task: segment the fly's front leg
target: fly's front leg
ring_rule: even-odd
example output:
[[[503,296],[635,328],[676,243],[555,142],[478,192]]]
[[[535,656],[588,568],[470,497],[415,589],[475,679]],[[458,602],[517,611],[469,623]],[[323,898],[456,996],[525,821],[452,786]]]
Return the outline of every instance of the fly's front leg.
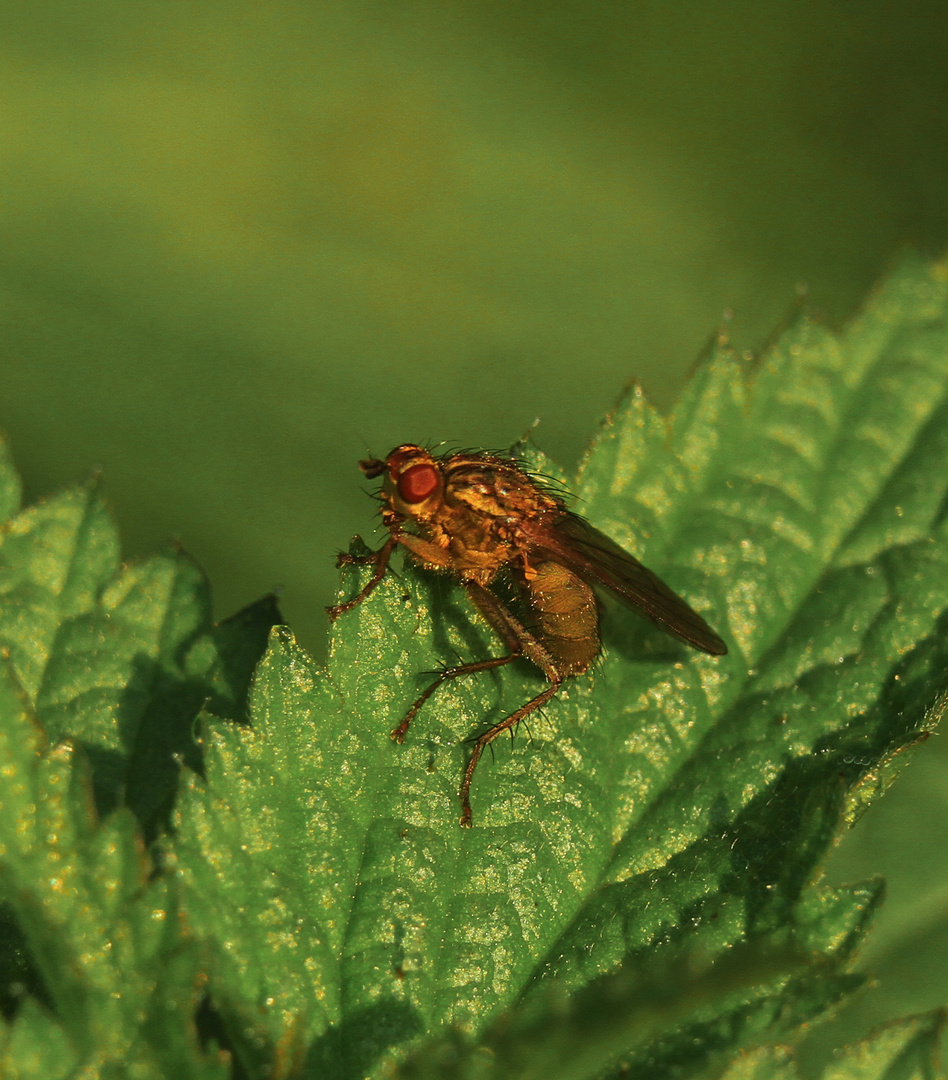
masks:
[[[360,604],[373,592],[387,572],[392,552],[399,543],[403,545],[422,562],[435,567],[448,566],[448,560],[442,549],[409,533],[398,532],[397,520],[394,516],[385,522],[390,529],[390,535],[379,551],[362,556],[354,556],[347,553],[340,553],[336,566],[375,564],[375,571],[360,593],[350,600],[326,609],[331,622]]]
[[[398,541],[396,535],[390,535],[380,550],[364,556],[353,556],[346,553],[341,553],[337,561],[338,566],[370,563],[375,562],[375,572],[357,596],[347,602],[325,608],[332,623],[341,615],[357,606],[367,598],[382,580],[387,572],[392,552]]]

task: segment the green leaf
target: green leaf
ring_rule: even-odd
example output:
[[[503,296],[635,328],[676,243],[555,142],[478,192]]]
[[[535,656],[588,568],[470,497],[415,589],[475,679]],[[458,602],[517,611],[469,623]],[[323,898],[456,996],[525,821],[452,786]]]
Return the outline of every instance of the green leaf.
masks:
[[[0,596],[4,600],[0,615],[0,638],[10,650],[16,673],[32,699],[38,694],[61,625],[94,609],[98,595],[118,569],[118,537],[91,484],[82,490],[68,493],[28,509],[4,526],[0,554]]]
[[[21,488],[19,477],[14,468],[5,437],[0,432],[0,525],[20,510]]]
[[[27,1000],[14,1023],[7,1024],[2,1034],[3,1043],[0,1058],[4,1076],[21,1080],[34,1077],[49,1080],[64,1080],[73,1075],[81,1060],[63,1028],[33,1000]]]
[[[228,1058],[199,1047],[195,1014],[202,986],[197,951],[182,927],[172,882],[147,860],[135,817],[152,831],[171,804],[183,760],[200,765],[191,727],[205,702],[227,717],[243,717],[250,676],[277,614],[270,597],[218,627],[210,626],[207,582],[191,560],[178,550],[120,570],[115,529],[92,487],[51,499],[7,521],[0,532],[0,998],[7,1022],[0,1047],[0,1073],[5,1076],[113,1075],[221,1077],[228,1073]],[[0,497],[19,488],[15,477],[0,458]],[[100,813],[122,807],[100,824]]]
[[[520,1080],[548,1077],[570,1080],[600,1074],[620,1056],[635,1048],[643,1050],[642,1075],[654,1075],[656,1060],[645,1048],[668,1031],[689,1027],[698,1031],[705,1016],[719,1014],[725,1000],[733,1010],[741,1009],[748,1020],[772,1029],[773,1017],[766,990],[785,984],[805,967],[808,959],[787,949],[766,951],[739,946],[720,962],[711,964],[697,953],[672,956],[658,954],[643,964],[626,965],[615,973],[599,978],[570,997],[561,985],[553,984],[530,1004],[517,1006],[492,1023],[477,1044],[455,1034],[421,1044],[392,1073],[402,1080],[432,1080],[449,1077],[516,1076]],[[626,1061],[624,1068],[637,1076],[636,1068]]]
[[[168,878],[153,877],[131,815],[121,810],[100,827],[95,819],[88,776],[80,755],[68,742],[50,749],[8,662],[0,665],[0,804],[0,895],[16,915],[29,942],[57,1022],[29,1001],[5,1036],[2,1074],[12,1076],[69,1075],[77,1063],[90,1075],[115,1075],[124,1067],[144,1077],[178,1076],[224,1077],[223,1065],[199,1052],[194,1018],[199,985],[196,950],[183,935]]]
[[[450,577],[397,566],[366,602],[338,622],[326,670],[299,648],[269,597],[213,628],[204,576],[180,550],[121,568],[115,529],[91,484],[9,518],[0,531],[0,974],[3,978],[0,1071],[9,1076],[224,1076],[230,1061],[208,1037],[214,1031],[247,1075],[637,1077],[792,1074],[792,1059],[768,1046],[793,1040],[862,982],[851,962],[882,895],[878,882],[830,890],[819,879],[825,852],[923,744],[943,713],[948,597],[948,341],[946,269],[907,262],[839,336],[801,316],[753,368],[716,343],[672,417],[661,418],[633,386],[593,442],[574,485],[581,513],[652,565],[729,639],[728,657],[696,656],[628,611],[605,610],[602,657],[591,674],[575,679],[510,743],[498,741],[474,777],[474,830],[459,829],[457,791],[470,737],[536,694],[543,679],[527,662],[447,685],[421,710],[400,747],[388,737],[439,665],[499,650]],[[908,1021],[837,1063],[859,1075],[927,1075],[937,1024]],[[0,517],[16,512],[19,482],[0,451]],[[517,450],[536,472],[563,485],[564,474],[526,441]],[[173,832],[152,864],[143,845],[167,820],[180,782]],[[369,571],[347,569],[342,596],[355,595]],[[269,649],[249,685],[269,630]]]
[[[422,1032],[440,1075],[472,1075],[499,1052],[502,1024],[528,1034],[587,1016],[600,980],[638,971],[673,972],[675,957],[701,957],[700,971],[726,970],[729,956],[747,959],[737,995],[696,991],[650,1025],[634,1026],[643,993],[633,988],[616,1010],[628,1039],[609,1031],[578,1055],[555,1039],[545,1076],[591,1076],[611,1066],[652,1078],[722,1069],[741,1048],[792,1037],[860,983],[848,965],[881,894],[875,883],[832,891],[819,885],[819,867],[830,845],[921,744],[943,713],[948,619],[948,340],[946,268],[906,261],[842,334],[801,316],[753,367],[717,343],[671,418],[661,418],[633,386],[593,442],[574,485],[583,515],[645,561],[709,618],[730,644],[728,657],[697,656],[626,611],[606,611],[602,657],[592,674],[572,680],[512,744],[497,743],[474,777],[474,829],[459,830],[457,794],[469,738],[537,693],[543,680],[528,663],[446,686],[421,710],[400,747],[387,737],[438,665],[495,654],[499,647],[450,578],[402,568],[336,625],[328,670],[318,669],[284,629],[275,631],[249,700],[253,730],[205,719],[205,779],[191,778],[180,801],[171,853],[188,921],[206,948],[211,994],[248,1073],[274,1061],[293,1062],[306,1075],[387,1075]],[[754,966],[751,957],[806,955],[810,963],[779,978]],[[354,596],[369,571],[347,569],[341,596]],[[533,1051],[506,1047],[507,1059],[525,1069]],[[557,469],[528,447],[536,471],[555,477]]]
[[[197,768],[200,760],[191,734],[195,717],[209,697],[220,715],[236,716],[254,664],[264,648],[266,630],[278,618],[272,606],[260,605],[215,631],[211,628],[209,591],[203,572],[179,549],[119,569],[117,532],[93,485],[35,505],[8,523],[0,536],[0,643],[9,649],[16,674],[30,696],[44,730],[52,741],[73,738],[89,752],[100,811],[126,802],[149,828],[170,809],[182,759]]]
[[[823,1073],[824,1080],[937,1080],[942,1075],[936,1064],[939,1042],[945,1026],[945,1014],[942,1009],[927,1015],[908,1018],[894,1022],[852,1047],[837,1053],[837,1058]]]
[[[836,1051],[835,1059],[821,1074],[821,1080],[937,1080],[942,1074],[938,1068],[938,1044],[944,1028],[945,1018],[943,1010],[928,1015],[906,1018],[892,1023],[855,1045]],[[763,1047],[735,1061],[722,1076],[720,1080],[799,1080],[802,1074],[797,1068],[791,1052],[788,1047]]]

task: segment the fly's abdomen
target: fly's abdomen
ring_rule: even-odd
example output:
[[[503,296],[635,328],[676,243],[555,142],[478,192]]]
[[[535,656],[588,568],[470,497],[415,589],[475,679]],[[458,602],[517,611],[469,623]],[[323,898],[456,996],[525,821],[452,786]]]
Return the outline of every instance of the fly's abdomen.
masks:
[[[527,597],[535,621],[531,628],[534,635],[555,661],[562,675],[581,674],[588,669],[600,652],[599,625],[599,611],[593,590],[575,573],[558,563],[547,562],[533,565],[534,575],[525,582]]]

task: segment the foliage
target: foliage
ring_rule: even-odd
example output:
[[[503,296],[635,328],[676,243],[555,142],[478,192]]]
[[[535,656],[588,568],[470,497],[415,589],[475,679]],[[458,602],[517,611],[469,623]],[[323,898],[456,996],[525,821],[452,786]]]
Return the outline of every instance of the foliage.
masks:
[[[671,418],[660,418],[633,385],[592,443],[574,485],[581,513],[633,551],[707,615],[731,646],[725,659],[694,655],[627,612],[606,612],[603,658],[591,676],[573,680],[521,737],[480,768],[473,791],[475,828],[460,830],[456,793],[469,735],[536,692],[538,673],[528,665],[444,687],[397,747],[387,736],[418,692],[419,672],[496,647],[448,579],[405,568],[336,625],[328,669],[313,663],[266,600],[213,628],[202,574],[178,551],[120,568],[116,534],[92,484],[17,514],[18,485],[8,460],[1,464],[0,638],[6,649],[0,695],[0,888],[5,906],[3,1076],[156,1076],[239,1076],[526,1077],[795,1075],[785,1045],[861,983],[851,960],[882,893],[878,881],[833,890],[820,881],[820,863],[841,832],[881,792],[937,723],[944,705],[948,478],[948,271],[907,261],[839,336],[801,315],[755,365],[715,344]],[[838,1060],[838,1077],[930,1076],[939,1018],[902,1021]],[[556,477],[557,468],[525,444],[536,471]],[[348,569],[342,595],[353,595],[366,571]]]

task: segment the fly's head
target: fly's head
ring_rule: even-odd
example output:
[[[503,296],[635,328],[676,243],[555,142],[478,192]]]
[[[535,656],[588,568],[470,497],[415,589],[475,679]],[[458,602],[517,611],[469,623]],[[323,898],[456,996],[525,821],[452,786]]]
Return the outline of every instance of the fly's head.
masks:
[[[385,507],[383,517],[387,525],[395,521],[409,519],[424,523],[429,522],[436,518],[443,505],[445,483],[440,463],[429,451],[412,444],[404,444],[392,450],[385,460],[371,459],[360,461],[360,468],[369,479],[383,477],[381,494]]]

